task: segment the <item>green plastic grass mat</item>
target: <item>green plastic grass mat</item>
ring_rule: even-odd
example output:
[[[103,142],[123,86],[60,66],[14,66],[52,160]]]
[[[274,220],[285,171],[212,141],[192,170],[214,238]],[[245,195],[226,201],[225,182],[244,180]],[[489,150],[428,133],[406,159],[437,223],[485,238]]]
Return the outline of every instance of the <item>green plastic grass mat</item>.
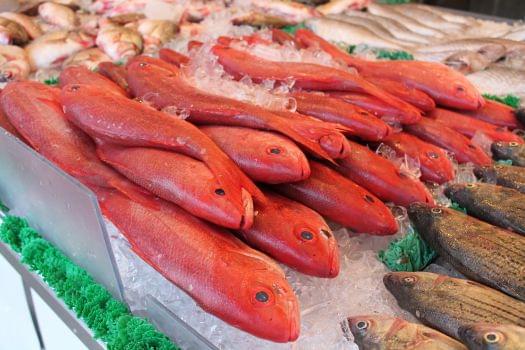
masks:
[[[520,107],[520,98],[514,95],[508,95],[500,96],[487,94],[483,94],[483,97],[487,99],[493,100],[507,105],[515,109],[521,108]]]
[[[299,29],[307,29],[307,28],[304,22],[296,25],[289,25],[285,26],[282,28],[281,29],[289,34],[294,35],[295,35],[295,32]]]
[[[28,266],[30,270],[39,273],[43,279],[78,317],[83,320],[92,331],[95,338],[105,342],[109,350],[174,350],[179,349],[166,336],[156,330],[154,326],[146,320],[132,315],[126,305],[117,300],[101,285],[95,282],[87,272],[76,265],[67,257],[30,227],[25,219],[9,215],[4,217],[0,229],[0,239],[21,255],[21,261]]]
[[[58,77],[51,77],[45,80],[44,81],[45,84],[48,85],[58,85],[59,81]]]
[[[452,202],[450,208],[464,213],[465,214],[467,214],[467,210],[459,205],[458,203],[454,202]]]
[[[505,165],[512,166],[513,164],[512,160],[508,159],[510,160],[497,160],[496,163],[501,165]]]
[[[378,50],[376,54],[376,58],[380,59],[393,60],[414,60],[414,59],[413,55],[405,51],[389,50]]]
[[[437,255],[435,251],[423,240],[415,229],[411,228],[408,233],[404,236],[391,242],[385,251],[382,250],[378,252],[378,257],[391,271],[405,271],[410,272],[419,271],[426,267]]]

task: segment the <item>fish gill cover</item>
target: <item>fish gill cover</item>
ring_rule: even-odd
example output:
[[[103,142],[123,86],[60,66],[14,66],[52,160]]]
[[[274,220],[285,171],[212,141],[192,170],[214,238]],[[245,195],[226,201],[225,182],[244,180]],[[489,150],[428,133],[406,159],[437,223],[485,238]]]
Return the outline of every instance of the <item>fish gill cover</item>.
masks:
[[[483,97],[487,99],[493,100],[507,105],[517,110],[520,106],[520,102],[521,102],[520,98],[514,95],[508,95],[500,96],[488,94],[483,94]]]
[[[383,262],[391,271],[406,271],[408,272],[419,271],[426,267],[437,255],[437,254],[420,236],[417,231],[410,226],[406,235],[391,242],[386,250],[379,251],[378,256],[379,260]]]
[[[132,315],[126,305],[117,300],[101,285],[95,282],[87,272],[75,264],[67,257],[30,227],[25,219],[19,217],[7,215],[2,220],[0,227],[0,239],[21,255],[21,262],[29,266],[29,269],[40,274],[43,279],[78,317],[84,321],[93,332],[95,338],[100,339],[106,343],[109,350],[174,350],[179,349],[166,336],[156,330],[154,326],[146,320]],[[0,206],[6,207],[0,201]]]

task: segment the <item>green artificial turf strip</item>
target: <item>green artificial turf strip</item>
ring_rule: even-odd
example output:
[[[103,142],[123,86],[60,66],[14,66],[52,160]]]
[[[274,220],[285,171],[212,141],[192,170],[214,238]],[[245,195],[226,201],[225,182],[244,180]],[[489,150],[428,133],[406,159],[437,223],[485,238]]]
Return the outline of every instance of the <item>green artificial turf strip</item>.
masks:
[[[426,243],[414,229],[410,229],[408,233],[402,237],[391,242],[390,243],[386,250],[379,251],[378,256],[379,260],[383,262],[390,270],[395,271],[409,271],[407,272],[419,271],[426,267],[437,255],[435,251]]]
[[[517,110],[520,106],[520,102],[521,102],[519,97],[512,95],[496,96],[498,95],[483,94],[483,97],[487,99],[493,100],[507,105]]]
[[[91,276],[84,270],[76,265],[67,257],[50,243],[41,237],[36,231],[29,227],[26,220],[15,216],[5,216],[0,228],[0,239],[7,244],[16,252],[21,254],[21,261],[33,271],[37,272],[64,302],[93,332],[95,338],[100,339],[106,343],[109,350],[172,350],[179,349],[166,336],[156,330],[154,326],[146,320],[132,315],[126,305],[117,300],[101,285],[95,282]]]

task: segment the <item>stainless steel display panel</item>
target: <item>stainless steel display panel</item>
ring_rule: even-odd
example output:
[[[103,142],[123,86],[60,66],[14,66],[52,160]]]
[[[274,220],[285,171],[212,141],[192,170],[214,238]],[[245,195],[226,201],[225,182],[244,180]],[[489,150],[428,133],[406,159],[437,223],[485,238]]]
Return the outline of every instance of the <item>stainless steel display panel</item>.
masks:
[[[89,272],[97,281],[105,286],[116,298],[123,300],[123,289],[110,246],[109,240],[96,198],[90,190],[68,175],[19,140],[0,128],[0,199],[17,214],[27,218],[31,225],[77,264]]]

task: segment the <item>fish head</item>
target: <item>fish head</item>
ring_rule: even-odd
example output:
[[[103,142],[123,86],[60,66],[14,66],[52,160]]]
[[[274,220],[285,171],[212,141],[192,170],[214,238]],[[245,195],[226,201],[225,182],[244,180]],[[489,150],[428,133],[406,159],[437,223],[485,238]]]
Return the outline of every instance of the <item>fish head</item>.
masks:
[[[499,159],[507,159],[511,158],[512,155],[519,150],[520,146],[521,145],[517,142],[511,141],[513,142],[506,142],[501,141],[497,142],[493,142],[491,146],[491,150],[496,158]]]
[[[496,169],[495,166],[479,166],[474,168],[474,172],[475,176],[485,182],[492,183],[496,183],[497,177]]]
[[[276,264],[273,270],[270,264],[265,264],[265,267],[253,269],[241,276],[242,282],[238,284],[239,288],[236,292],[242,295],[241,301],[237,315],[242,328],[265,339],[269,339],[280,342],[287,342],[297,340],[300,330],[300,321],[299,304],[291,286],[287,281],[283,272]]]
[[[520,327],[515,327],[511,325],[497,325],[485,323],[477,323],[460,327],[458,332],[461,339],[470,349],[489,350],[508,349],[518,349],[519,344],[524,344],[525,329],[519,330]],[[518,329],[515,333],[513,328]],[[512,347],[513,343],[516,347]]]
[[[381,341],[392,327],[392,325],[396,320],[396,318],[386,316],[374,315],[361,315],[347,318],[348,328],[352,334],[356,343],[361,346],[365,344],[371,344],[379,345]]]
[[[278,257],[280,261],[289,265],[301,272],[320,277],[331,278],[338,276],[340,267],[338,246],[335,237],[325,221],[320,215],[304,205],[268,191],[264,191],[268,201],[263,205],[255,205],[255,215],[254,224],[251,229],[251,235],[261,237],[271,235],[273,239],[264,243],[273,247],[278,247]]]
[[[407,211],[410,219],[418,231],[424,232],[428,228],[432,226],[436,219],[438,219],[443,213],[443,208],[433,206],[427,203],[417,202],[409,205],[409,206]]]
[[[452,201],[464,206],[464,204],[471,200],[472,194],[478,189],[478,185],[474,183],[462,183],[458,184],[452,184],[446,187],[444,192],[446,196],[452,200]]]
[[[383,278],[383,282],[385,286],[396,299],[399,305],[408,309],[413,305],[413,300],[419,299],[427,291],[432,289],[435,281],[440,276],[432,273],[420,272],[389,272]]]

